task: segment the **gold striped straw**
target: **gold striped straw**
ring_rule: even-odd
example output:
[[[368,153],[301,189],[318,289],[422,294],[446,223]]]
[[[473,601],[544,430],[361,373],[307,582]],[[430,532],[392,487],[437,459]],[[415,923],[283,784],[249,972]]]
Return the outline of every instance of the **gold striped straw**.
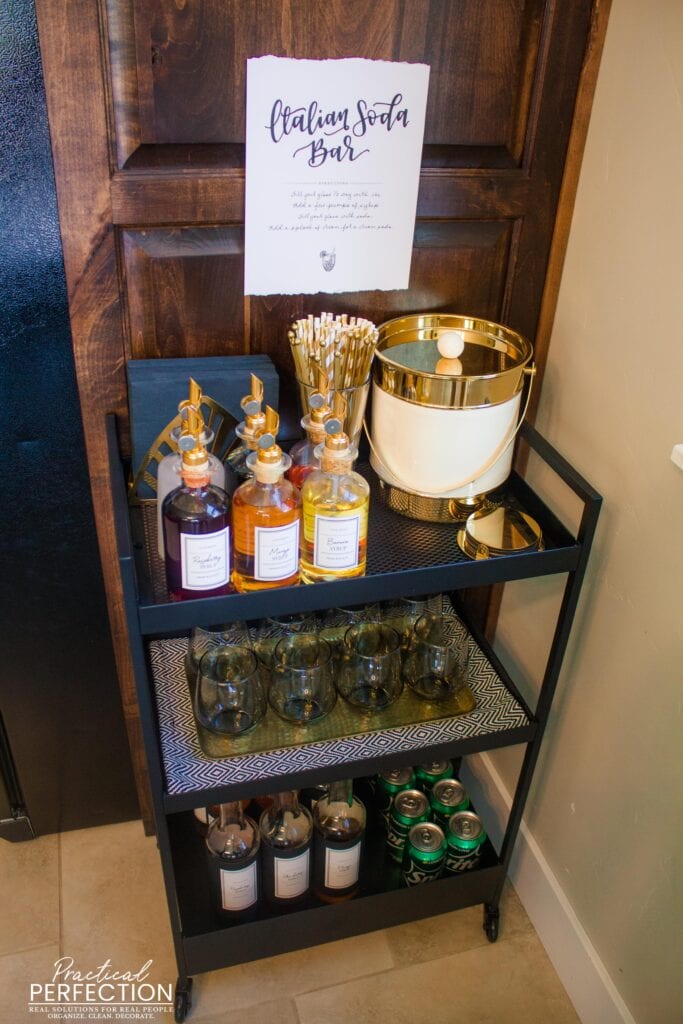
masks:
[[[288,333],[297,379],[305,384],[316,386],[319,373],[323,372],[330,382],[330,390],[361,386],[367,380],[378,337],[377,327],[369,320],[347,314],[334,315],[328,312],[321,312],[318,317],[311,314],[292,323]]]

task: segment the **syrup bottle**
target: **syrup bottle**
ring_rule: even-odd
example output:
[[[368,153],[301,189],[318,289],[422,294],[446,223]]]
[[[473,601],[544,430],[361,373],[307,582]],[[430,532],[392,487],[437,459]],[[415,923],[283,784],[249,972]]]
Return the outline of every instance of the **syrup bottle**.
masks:
[[[262,844],[262,876],[264,896],[268,903],[275,908],[284,909],[294,906],[307,896],[310,886],[310,851],[313,827],[310,812],[299,804],[296,789],[273,795],[273,804],[262,813],[259,824]]]
[[[254,821],[245,815],[240,800],[219,805],[218,815],[210,824],[206,838],[206,846],[210,856],[211,873],[216,881],[214,885],[222,911],[233,916],[237,914],[243,915],[257,904],[259,897],[258,857],[260,845],[260,835],[258,827]]]
[[[167,494],[181,484],[182,454],[177,450],[168,454],[160,461],[157,471],[157,541],[159,557],[163,559],[164,555],[162,512],[163,502]],[[191,406],[199,411],[202,399],[201,386],[191,377],[189,383],[189,398],[179,403],[178,410],[182,417],[186,418],[186,409]],[[226,490],[225,467],[217,457],[209,453],[209,462],[211,483]],[[201,443],[208,448],[214,438],[214,433],[206,426],[200,438]],[[176,448],[183,428],[179,425],[170,432]]]
[[[236,426],[235,433],[242,443],[229,453],[226,460],[229,466],[241,481],[248,479],[251,475],[251,471],[247,463],[248,456],[256,451],[258,439],[265,429],[266,425],[266,417],[262,410],[263,398],[263,382],[255,375],[251,373],[251,392],[242,398],[240,405],[245,415],[245,419]]]
[[[303,506],[303,534],[300,573],[302,582],[328,581],[365,575],[369,501],[369,485],[362,476],[351,469],[358,452],[342,429],[342,419],[336,415],[325,422],[326,440],[316,450],[321,469],[312,472],[305,481],[302,492]]]
[[[323,902],[338,902],[352,897],[357,892],[359,880],[361,850],[366,821],[366,811],[364,805],[352,792],[352,781],[348,779],[330,783],[327,792],[316,802],[313,812],[315,833],[314,846],[314,891]]]
[[[268,406],[266,412],[266,428],[257,441],[257,451],[248,456],[247,465],[254,476],[238,487],[233,496],[232,511],[234,546],[233,584],[239,592],[262,590],[297,584],[299,580],[299,542],[301,511],[301,497],[298,489],[283,475],[292,463],[289,456],[283,453],[276,442],[280,417]]]
[[[200,441],[203,425],[201,415],[192,407],[188,407],[186,423],[179,439],[179,446],[182,452],[182,484],[166,496],[162,509],[164,536],[166,576],[170,599],[174,601],[227,594],[233,590],[230,580],[230,499],[226,492],[210,483],[210,467],[207,451]]]
[[[309,414],[301,419],[301,425],[306,433],[306,438],[298,442],[291,448],[289,453],[293,464],[286,474],[288,479],[298,487],[302,487],[305,480],[312,471],[319,468],[320,464],[319,460],[314,451],[325,439],[325,422],[333,415],[325,396],[328,390],[327,378],[321,373],[319,380],[320,391],[312,394],[309,398]]]

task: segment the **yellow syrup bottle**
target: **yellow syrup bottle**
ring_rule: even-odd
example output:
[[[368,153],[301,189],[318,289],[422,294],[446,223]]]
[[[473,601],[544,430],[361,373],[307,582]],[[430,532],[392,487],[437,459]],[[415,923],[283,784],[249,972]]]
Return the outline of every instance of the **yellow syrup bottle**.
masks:
[[[342,420],[337,414],[325,422],[325,441],[316,450],[316,455],[320,460],[320,469],[312,472],[304,482],[302,493],[303,505],[303,533],[300,570],[302,583],[329,581],[365,575],[366,562],[367,528],[369,503],[369,486],[365,479],[351,469],[358,451],[343,431]]]
[[[252,476],[237,488],[232,499],[233,551],[233,585],[239,592],[256,591],[297,584],[299,580],[299,563],[301,500],[299,490],[283,476],[292,463],[290,457],[283,453],[276,442],[279,420],[278,414],[267,406],[265,417],[265,432],[257,439],[257,450],[247,457],[247,467]]]

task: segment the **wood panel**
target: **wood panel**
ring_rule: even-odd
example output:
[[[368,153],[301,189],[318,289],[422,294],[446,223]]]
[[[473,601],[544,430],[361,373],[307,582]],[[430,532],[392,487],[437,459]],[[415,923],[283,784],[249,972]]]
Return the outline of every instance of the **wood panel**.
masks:
[[[422,221],[416,228],[410,283],[408,290],[341,293],[325,297],[307,295],[251,299],[247,319],[243,299],[243,237],[240,229],[200,227],[169,230],[127,230],[123,231],[124,285],[128,308],[131,358],[142,358],[225,355],[252,351],[270,354],[281,372],[289,375],[293,369],[285,330],[292,318],[324,309],[368,317],[378,323],[406,312],[467,309],[470,314],[499,320],[503,317],[509,263],[508,258],[514,230],[513,221]]]
[[[427,112],[426,143],[506,147],[519,156],[528,106],[543,9],[542,0],[409,0],[388,0],[370,5],[364,0],[292,0],[278,4],[268,0],[186,0],[181,4],[157,0],[135,6],[134,22],[140,132],[143,143],[233,143],[244,139],[245,62],[248,57],[264,54],[318,59],[350,56],[431,63],[433,76]]]
[[[124,361],[132,356],[191,355],[248,350],[269,352],[281,367],[289,366],[284,334],[291,319],[313,308],[362,313],[379,321],[397,313],[437,308],[498,318],[532,338],[542,371],[580,157],[609,6],[604,0],[344,0],[36,0],[46,83],[75,354],[100,544],[123,699],[144,815],[149,818],[136,705],[122,611],[108,488],[103,415],[115,411],[125,445],[127,423]],[[403,291],[343,295],[243,297],[241,238],[244,204],[244,58],[265,53],[304,57],[363,56],[426,61],[432,69],[410,288]]]
[[[243,292],[244,264],[243,231],[232,228],[188,228],[174,231],[150,230],[122,232],[125,274],[123,283],[128,303],[130,335],[130,353],[132,358],[178,358],[186,356],[235,355],[248,351],[248,339],[245,335]]]

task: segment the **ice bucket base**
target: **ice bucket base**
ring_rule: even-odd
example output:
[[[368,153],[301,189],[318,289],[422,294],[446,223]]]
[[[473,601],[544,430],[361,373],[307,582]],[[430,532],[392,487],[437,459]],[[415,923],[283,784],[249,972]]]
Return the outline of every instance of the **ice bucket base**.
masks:
[[[411,492],[386,483],[380,479],[380,487],[388,507],[401,515],[424,522],[446,522],[455,523],[464,522],[471,513],[486,508],[489,504],[485,494],[464,498],[434,497]]]

